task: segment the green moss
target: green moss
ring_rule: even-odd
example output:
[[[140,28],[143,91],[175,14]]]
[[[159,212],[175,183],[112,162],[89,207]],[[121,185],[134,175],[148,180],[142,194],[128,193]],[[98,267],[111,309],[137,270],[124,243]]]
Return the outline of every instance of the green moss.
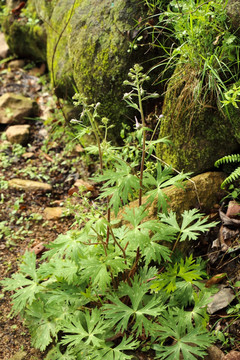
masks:
[[[169,89],[165,98],[163,110],[164,118],[161,125],[160,138],[168,136],[174,145],[169,147],[161,144],[158,146],[157,153],[158,157],[179,170],[190,171],[196,174],[205,171],[214,167],[214,162],[221,157],[235,151],[239,146],[234,137],[234,131],[230,124],[229,119],[216,109],[208,107],[203,107],[199,108],[191,102],[191,99],[185,91],[182,95],[182,90],[186,84],[184,79],[190,78],[193,84],[195,75],[191,78],[192,74],[188,73],[185,67],[179,76],[175,75],[169,83]],[[181,98],[184,94],[185,98]]]
[[[32,25],[34,24],[29,23],[27,18],[15,19],[11,14],[4,19],[2,26],[2,28],[11,51],[13,53],[20,57],[27,57],[36,61],[46,61],[46,33],[44,27],[38,24]],[[32,13],[33,18],[35,18],[36,13]],[[29,13],[31,9],[30,7]]]
[[[50,21],[52,27],[48,26],[48,46],[47,55],[49,68],[53,69],[56,86],[59,94],[63,94],[67,87],[69,93],[71,85],[71,81],[76,84],[77,90],[88,97],[90,103],[100,102],[101,106],[100,111],[101,115],[108,116],[119,129],[121,123],[132,116],[132,110],[128,109],[122,99],[124,93],[128,90],[122,84],[126,78],[130,67],[141,58],[146,60],[146,55],[142,57],[143,51],[137,51],[133,53],[128,53],[129,43],[128,32],[135,26],[135,19],[138,19],[142,13],[144,7],[136,0],[132,1],[128,0],[117,0],[113,2],[106,0],[99,1],[95,0],[76,0],[73,13],[67,27],[61,37],[60,41],[56,35],[61,33],[71,14],[71,8],[73,4],[73,0],[67,2],[63,0],[59,0],[52,13]],[[52,57],[54,53],[54,60],[52,65]]]

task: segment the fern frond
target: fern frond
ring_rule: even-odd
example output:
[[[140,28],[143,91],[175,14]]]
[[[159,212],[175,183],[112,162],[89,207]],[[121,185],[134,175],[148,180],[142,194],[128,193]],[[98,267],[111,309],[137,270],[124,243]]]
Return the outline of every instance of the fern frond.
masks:
[[[223,182],[221,185],[222,190],[226,185],[238,179],[239,177],[240,179],[240,166],[234,170]]]
[[[214,165],[216,167],[218,167],[223,164],[228,163],[236,162],[240,162],[240,154],[230,154],[232,155],[228,155],[221,158],[216,161]]]

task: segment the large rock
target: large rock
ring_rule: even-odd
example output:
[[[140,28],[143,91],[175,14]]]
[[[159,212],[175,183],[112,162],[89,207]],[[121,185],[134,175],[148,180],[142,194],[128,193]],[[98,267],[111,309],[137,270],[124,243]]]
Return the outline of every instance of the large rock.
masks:
[[[224,173],[220,172],[205,172],[207,173],[200,174],[192,178],[185,183],[184,189],[173,186],[166,187],[163,191],[165,195],[169,198],[168,205],[169,205],[169,209],[176,213],[179,220],[184,210],[189,210],[193,208],[201,208],[201,212],[209,213],[213,208],[226,193],[221,189],[221,184],[226,177]],[[148,205],[149,219],[156,218],[158,217],[157,198],[152,203]],[[138,207],[138,200],[131,202],[129,207]],[[146,202],[147,198],[143,197],[143,204]],[[121,217],[124,210],[120,213],[120,217]]]
[[[130,111],[122,100],[123,95],[128,89],[122,85],[127,76],[130,67],[137,62],[149,59],[153,56],[150,51],[145,54],[141,47],[136,51],[128,52],[130,43],[138,34],[138,30],[134,26],[139,18],[146,16],[143,4],[137,0],[120,0],[116,1],[102,0],[76,0],[73,11],[72,10],[73,0],[60,0],[53,2],[35,0],[36,8],[41,17],[48,19],[47,59],[49,68],[52,73],[52,78],[55,88],[60,95],[65,95],[70,92],[74,93],[73,84],[75,83],[79,92],[88,97],[90,103],[101,102],[100,113],[108,117],[115,123],[120,120],[124,121],[126,113]],[[147,67],[150,68],[150,62]]]
[[[13,144],[19,144],[24,145],[27,143],[29,136],[29,131],[30,125],[13,125],[15,126],[11,126],[6,130],[6,134],[8,141],[9,141]]]
[[[22,96],[23,95],[12,93],[4,93],[0,98],[0,124],[13,124],[13,123],[17,124],[25,122],[25,117],[33,117],[37,115],[38,107],[35,101],[30,98]]]
[[[227,9],[227,14],[231,22],[232,27],[235,32],[236,32],[239,37],[240,33],[240,1],[238,0],[230,0],[227,2],[226,11]]]
[[[186,182],[184,189],[174,186],[170,186],[162,190],[169,200],[168,202],[169,209],[176,213],[177,220],[180,224],[182,220],[181,214],[186,210],[189,210],[195,208],[200,209],[201,212],[208,213],[213,210],[216,211],[214,207],[225,194],[221,188],[221,184],[226,177],[224,173],[220,172],[208,172],[195,176]],[[145,221],[159,218],[159,212],[157,204],[157,198],[151,203],[147,205],[148,215],[144,220]],[[180,251],[184,254],[188,253],[192,243],[191,241],[186,241],[178,243],[177,248]],[[128,224],[124,219],[123,214],[124,216],[125,207],[118,213],[119,225]],[[129,208],[134,208],[138,207],[138,200],[129,203]],[[164,242],[165,246],[172,248],[173,244],[170,242]],[[146,203],[148,197],[143,197],[142,204]]]
[[[28,1],[25,6],[27,9],[27,16],[19,16],[21,12],[13,14],[10,8],[15,8],[21,1],[8,1],[7,5],[9,9],[9,14],[5,18],[2,23],[2,29],[5,35],[6,40],[10,49],[12,53],[20,57],[23,57],[37,61],[42,61],[46,60],[46,34],[45,27],[37,16],[33,1]]]
[[[216,160],[239,149],[239,146],[237,141],[235,132],[228,117],[223,115],[221,111],[210,106],[203,106],[198,108],[198,104],[194,105],[193,100],[193,92],[198,81],[197,76],[199,75],[194,75],[194,70],[187,65],[182,65],[181,70],[177,68],[169,83],[164,101],[163,110],[164,117],[161,124],[160,135],[160,139],[167,136],[172,141],[173,145],[169,146],[163,144],[159,144],[157,152],[158,157],[163,160],[168,164],[180,171],[188,172],[189,171],[195,174],[203,172],[212,169]],[[186,80],[191,77],[191,82],[186,88]],[[191,91],[190,86],[192,86],[192,93],[187,91]]]

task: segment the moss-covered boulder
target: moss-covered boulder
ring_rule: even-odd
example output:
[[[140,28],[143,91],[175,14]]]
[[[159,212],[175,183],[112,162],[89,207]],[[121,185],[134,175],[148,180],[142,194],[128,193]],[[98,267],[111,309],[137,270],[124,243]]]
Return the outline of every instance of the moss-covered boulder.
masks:
[[[226,7],[227,13],[233,29],[238,35],[239,37],[240,33],[240,1],[238,0],[229,0]]]
[[[197,74],[187,65],[183,65],[180,71],[177,69],[169,83],[164,101],[163,110],[163,118],[160,131],[160,138],[168,136],[173,144],[170,146],[160,144],[157,151],[158,157],[162,159],[170,165],[179,170],[188,171],[192,172],[196,174],[212,169],[216,160],[239,149],[234,130],[229,118],[220,110],[215,106],[207,102],[204,104],[199,104],[193,100],[193,92],[197,85]]]
[[[119,119],[125,120],[129,112],[122,100],[123,94],[127,89],[122,84],[126,78],[130,67],[137,62],[142,62],[153,56],[150,52],[144,54],[146,47],[143,51],[140,46],[136,51],[128,51],[130,42],[138,36],[140,29],[135,25],[140,18],[146,17],[146,10],[142,2],[137,0],[117,0],[113,1],[107,0],[62,0],[52,1],[50,6],[48,1],[42,0],[35,6],[40,15],[50,18],[46,24],[48,33],[47,52],[48,66],[52,76],[52,81],[57,92],[61,96],[71,95],[75,92],[74,83],[78,91],[88,97],[90,103],[101,102],[100,111],[102,115],[109,117],[113,123],[119,122]]]
[[[8,2],[8,15],[5,16],[3,21],[1,25],[7,42],[11,52],[19,57],[28,58],[37,61],[46,61],[46,33],[45,28],[41,21],[37,16],[37,15],[33,1],[29,0],[21,11],[17,12],[12,12],[11,6],[15,6],[17,3]]]

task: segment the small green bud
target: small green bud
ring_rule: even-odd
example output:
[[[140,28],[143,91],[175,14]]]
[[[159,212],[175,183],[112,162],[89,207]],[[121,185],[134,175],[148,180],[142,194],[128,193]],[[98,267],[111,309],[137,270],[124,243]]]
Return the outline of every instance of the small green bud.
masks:
[[[102,122],[105,126],[109,123],[109,119],[105,117],[103,117],[101,121],[102,121]]]

